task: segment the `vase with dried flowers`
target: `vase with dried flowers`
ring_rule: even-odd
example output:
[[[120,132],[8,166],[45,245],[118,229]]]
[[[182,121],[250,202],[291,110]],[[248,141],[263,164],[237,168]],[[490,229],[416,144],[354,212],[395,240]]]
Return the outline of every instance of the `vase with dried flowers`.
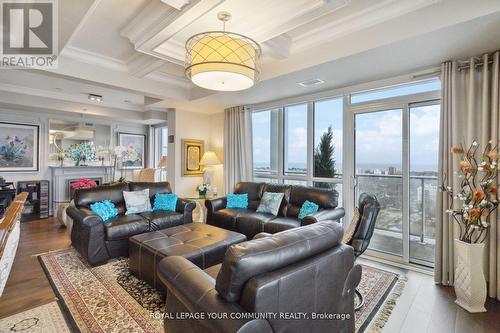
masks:
[[[450,215],[452,222],[457,224],[459,228],[458,239],[455,239],[455,271],[454,286],[457,298],[454,302],[470,312],[486,312],[484,305],[486,298],[486,283],[483,270],[484,243],[487,237],[491,221],[491,215],[499,206],[497,175],[499,170],[499,157],[498,146],[490,140],[481,151],[479,143],[475,141],[467,149],[462,146],[450,148],[452,153],[459,158],[459,170],[457,174],[459,186],[455,190],[451,185],[446,185],[446,175],[440,189],[450,197],[450,204],[446,212]]]

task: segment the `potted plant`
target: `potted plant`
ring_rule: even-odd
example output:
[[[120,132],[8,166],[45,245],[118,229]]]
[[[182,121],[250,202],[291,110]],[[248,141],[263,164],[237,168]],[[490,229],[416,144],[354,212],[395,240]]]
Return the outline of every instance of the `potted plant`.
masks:
[[[460,166],[458,174],[459,186],[456,190],[449,186],[442,185],[440,189],[450,196],[450,205],[446,212],[451,216],[453,221],[459,225],[459,238],[455,240],[455,274],[454,287],[457,299],[455,303],[470,312],[485,312],[486,310],[484,306],[487,294],[483,266],[484,249],[490,225],[490,215],[498,208],[498,185],[496,181],[498,174],[498,165],[499,159],[498,146],[493,146],[491,141],[486,144],[485,148],[481,151],[478,144],[475,140],[466,150],[463,146],[451,148],[451,152],[460,159]],[[443,183],[447,181],[445,176]]]
[[[197,190],[200,198],[205,198],[208,190],[210,189],[210,185],[204,183],[197,186]]]

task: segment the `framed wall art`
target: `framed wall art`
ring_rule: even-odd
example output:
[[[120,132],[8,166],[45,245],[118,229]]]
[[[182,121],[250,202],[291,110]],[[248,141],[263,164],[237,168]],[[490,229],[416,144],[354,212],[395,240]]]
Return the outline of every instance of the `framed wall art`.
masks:
[[[145,144],[146,140],[146,136],[141,134],[123,133],[118,133],[118,146],[123,147],[122,160],[122,169],[141,169],[145,168],[145,157],[146,148]]]
[[[182,139],[182,166],[183,176],[199,176],[203,175],[203,168],[200,164],[200,161],[204,153],[204,140],[186,139]]]
[[[23,124],[4,122],[0,122],[0,172],[35,172],[39,170],[39,151],[40,147],[39,142],[39,137],[40,125]]]

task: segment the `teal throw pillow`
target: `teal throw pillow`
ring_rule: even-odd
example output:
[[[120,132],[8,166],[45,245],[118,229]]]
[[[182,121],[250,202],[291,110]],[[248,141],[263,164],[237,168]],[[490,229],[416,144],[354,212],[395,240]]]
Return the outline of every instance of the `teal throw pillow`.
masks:
[[[118,210],[115,206],[114,203],[109,200],[103,200],[105,201],[100,201],[90,205],[90,207],[91,211],[95,213],[101,217],[104,222],[105,222],[114,217],[118,215]]]
[[[153,207],[153,211],[155,211],[162,210],[175,212],[178,198],[176,194],[166,193],[160,194],[162,193],[157,193],[155,196]]]
[[[123,191],[126,207],[127,211],[126,211],[125,215],[129,215],[144,212],[148,212],[152,211],[151,204],[149,196],[149,189],[145,189],[140,191],[130,191],[132,192]]]
[[[228,194],[226,198],[227,198],[227,201],[226,208],[244,208],[244,209],[248,208],[248,194],[244,193],[246,194]]]
[[[283,199],[284,195],[283,193],[265,192],[264,193],[260,203],[258,209],[257,207],[257,212],[272,214],[272,215],[277,216],[279,211],[280,206]]]
[[[316,213],[319,209],[319,205],[316,204],[316,203],[306,200],[303,204],[299,212],[298,219],[302,220],[305,217]]]

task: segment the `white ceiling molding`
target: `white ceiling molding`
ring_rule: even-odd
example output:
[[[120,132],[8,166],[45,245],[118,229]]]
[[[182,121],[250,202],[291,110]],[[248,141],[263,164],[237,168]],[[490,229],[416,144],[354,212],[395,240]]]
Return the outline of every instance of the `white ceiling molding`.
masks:
[[[267,41],[262,44],[263,53],[275,59],[284,59],[289,57],[292,40],[290,36],[286,34],[283,34]]]
[[[160,0],[164,3],[176,9],[176,10],[180,10],[185,6],[191,2],[188,0]]]
[[[130,73],[131,74],[137,77],[144,77],[149,74],[157,70],[162,67],[166,63],[163,60],[140,53],[136,53],[127,63],[127,66]]]
[[[297,52],[346,35],[370,27],[374,25],[408,13],[436,3],[442,0],[384,0],[384,1],[367,6],[361,10],[356,10],[351,14],[342,16],[334,19],[324,20],[324,24],[316,24],[303,27],[304,32],[293,38],[292,52]]]
[[[67,41],[63,44],[65,45],[60,45],[60,53],[64,50],[66,46],[71,44],[75,37],[81,30],[88,20],[95,12],[96,9],[99,5],[102,0],[93,0],[93,2],[83,17],[79,22],[75,29],[71,34]],[[62,9],[60,12],[63,13]],[[62,2],[65,3],[67,2]]]
[[[71,46],[67,46],[60,55],[60,57],[65,57],[70,58],[77,61],[110,69],[123,72],[127,72],[128,68],[125,62],[120,61],[114,58],[109,57],[78,48]]]

